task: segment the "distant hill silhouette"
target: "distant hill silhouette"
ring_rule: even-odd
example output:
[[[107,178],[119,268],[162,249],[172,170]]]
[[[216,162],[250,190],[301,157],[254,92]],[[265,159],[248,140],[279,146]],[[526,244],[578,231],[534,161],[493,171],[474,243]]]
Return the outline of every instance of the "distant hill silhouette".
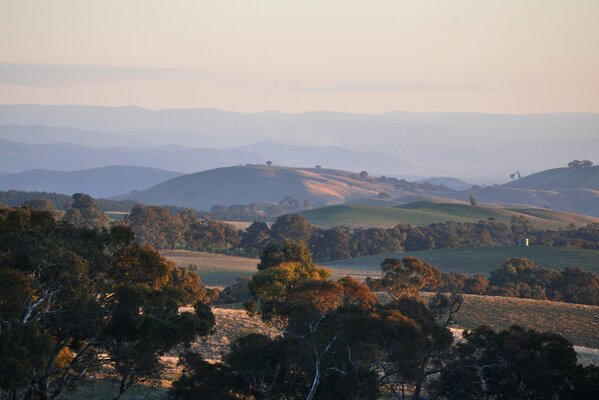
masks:
[[[95,197],[109,197],[135,190],[142,190],[182,174],[181,173],[152,168],[129,166],[109,166],[98,168],[74,171],[34,170],[0,176],[0,190],[11,190],[36,191],[62,193],[70,195],[79,192],[87,193]]]

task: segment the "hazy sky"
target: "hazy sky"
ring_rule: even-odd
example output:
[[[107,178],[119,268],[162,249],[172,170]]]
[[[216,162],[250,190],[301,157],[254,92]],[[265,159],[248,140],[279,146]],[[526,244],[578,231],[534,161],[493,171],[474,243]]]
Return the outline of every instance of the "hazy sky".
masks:
[[[304,1],[196,0],[0,0],[0,103],[136,105],[152,108],[208,107],[251,112],[269,110],[296,112],[311,110],[332,110],[375,113],[393,110],[422,111],[470,111],[520,113],[574,111],[599,112],[599,0],[442,0],[432,1],[372,0]]]

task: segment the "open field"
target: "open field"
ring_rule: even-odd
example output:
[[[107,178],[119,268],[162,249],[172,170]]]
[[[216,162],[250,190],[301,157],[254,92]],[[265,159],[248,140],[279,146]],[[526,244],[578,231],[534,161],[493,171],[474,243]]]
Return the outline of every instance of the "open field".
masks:
[[[466,295],[462,307],[457,315],[457,326],[464,329],[471,329],[481,325],[486,325],[496,330],[506,329],[513,324],[540,331],[552,331],[564,336],[575,345],[593,348],[599,348],[599,306],[593,306],[538,300],[490,296]],[[429,293],[424,293],[424,299],[433,295]]]
[[[535,262],[538,266],[546,268],[562,269],[566,267],[578,267],[599,273],[599,251],[593,250],[574,249],[532,246],[527,247],[519,246],[501,246],[499,247],[473,248],[442,249],[383,254],[328,262],[322,265],[335,270],[344,270],[348,273],[359,275],[378,275],[380,263],[387,257],[400,258],[408,256],[415,256],[430,263],[444,272],[459,272],[469,274],[474,274],[478,273],[486,275],[511,257],[525,257]]]
[[[492,217],[497,221],[509,224],[512,217],[524,216],[536,227],[544,229],[555,229],[566,226],[570,223],[581,225],[599,221],[597,218],[542,209],[507,209],[503,208],[452,203],[436,203],[424,201],[420,201],[399,206],[391,207],[364,205],[336,205],[312,209],[299,213],[315,225],[328,226],[343,225],[353,227],[391,227],[401,223],[416,225],[420,226],[434,223],[450,221],[463,222],[476,222]]]
[[[257,259],[201,252],[188,251],[184,250],[177,250],[173,251],[162,251],[161,254],[179,266],[185,266],[194,265],[198,267],[200,276],[205,285],[213,287],[226,286],[235,282],[236,278],[253,275],[256,271],[259,260]]]

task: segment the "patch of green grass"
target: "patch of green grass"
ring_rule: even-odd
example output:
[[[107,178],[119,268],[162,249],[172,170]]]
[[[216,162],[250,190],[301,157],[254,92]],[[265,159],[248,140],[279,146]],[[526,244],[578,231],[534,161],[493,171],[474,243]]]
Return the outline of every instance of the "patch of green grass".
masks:
[[[498,267],[508,259],[514,257],[524,257],[533,261],[539,266],[544,268],[561,269],[568,267],[578,267],[599,273],[599,251],[591,250],[559,248],[535,246],[500,246],[498,247],[472,248],[442,249],[382,254],[335,261],[324,263],[324,265],[334,270],[339,269],[364,275],[379,274],[380,263],[386,258],[402,258],[408,256],[414,256],[422,259],[430,263],[444,272],[459,272],[469,274],[478,274],[488,275],[490,271]]]
[[[299,213],[315,225],[328,226],[343,225],[353,227],[391,227],[401,223],[420,226],[434,223],[450,221],[463,222],[477,222],[491,217],[500,222],[509,224],[513,216],[523,216],[540,229],[554,229],[567,226],[571,221],[580,225],[598,220],[590,217],[555,212],[548,210],[527,209],[519,210],[514,210],[492,207],[476,206],[454,203],[437,203],[422,201],[399,206],[391,207],[351,204],[337,205],[322,207],[304,211]]]

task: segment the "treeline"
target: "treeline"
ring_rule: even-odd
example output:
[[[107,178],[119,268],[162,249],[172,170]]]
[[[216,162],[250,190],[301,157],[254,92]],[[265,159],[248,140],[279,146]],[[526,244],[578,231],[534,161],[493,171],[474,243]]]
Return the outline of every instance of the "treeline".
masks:
[[[195,250],[229,253],[257,257],[268,243],[286,240],[302,241],[308,244],[316,260],[324,261],[386,253],[443,248],[480,247],[514,244],[519,238],[528,237],[532,244],[593,249],[599,247],[599,224],[591,224],[577,229],[555,230],[536,230],[524,217],[514,218],[509,225],[490,219],[474,223],[449,221],[421,227],[403,224],[390,228],[352,228],[339,226],[326,229],[312,226],[305,218],[292,214],[281,215],[271,226],[264,222],[254,222],[246,230],[237,230],[232,225],[222,222],[206,220],[192,210],[181,210],[173,213],[164,207],[137,205],[132,210],[127,222],[136,233],[139,241],[159,247],[173,248],[179,246]]]
[[[42,192],[36,192],[12,190],[0,191],[0,203],[12,207],[18,207],[23,205],[34,204],[38,203],[42,201],[50,203],[56,210],[65,211],[69,208],[73,202],[73,197],[65,194]],[[113,211],[128,212],[138,203],[134,201],[129,200],[94,199],[95,203],[99,209],[103,212]]]
[[[491,272],[489,278],[479,275],[470,276],[459,273],[443,274],[444,288],[450,291],[458,291],[468,294],[487,295],[526,298],[592,305],[599,305],[599,274],[578,268],[568,267],[561,271],[549,269],[540,268],[532,261],[525,258],[511,258],[502,265]]]
[[[139,241],[160,248],[184,247],[188,249],[253,256],[257,256],[267,243],[286,239],[307,242],[317,261],[325,261],[385,253],[446,248],[481,247],[515,244],[520,238],[528,238],[531,245],[592,249],[599,249],[599,224],[595,223],[578,228],[572,225],[566,229],[550,230],[539,230],[523,217],[513,217],[509,225],[491,218],[474,223],[449,221],[419,227],[403,224],[390,228],[352,228],[339,226],[326,229],[312,226],[305,218],[294,214],[280,215],[271,226],[262,221],[254,222],[246,230],[238,230],[232,225],[212,219],[214,214],[195,211],[187,208],[142,205],[131,202],[115,202],[103,199],[95,199],[83,194],[76,194],[71,197],[44,193],[24,192],[10,191],[1,193],[10,194],[12,200],[4,203],[10,206],[16,203],[30,205],[37,209],[54,210],[56,202],[60,200],[62,209],[68,213],[80,203],[77,198],[85,197],[84,204],[100,212],[109,209],[130,209],[130,214],[123,222],[128,223],[134,230]],[[82,221],[89,227],[96,223],[107,223],[106,219],[94,213],[90,221]],[[80,226],[76,219],[70,218],[70,222]]]

